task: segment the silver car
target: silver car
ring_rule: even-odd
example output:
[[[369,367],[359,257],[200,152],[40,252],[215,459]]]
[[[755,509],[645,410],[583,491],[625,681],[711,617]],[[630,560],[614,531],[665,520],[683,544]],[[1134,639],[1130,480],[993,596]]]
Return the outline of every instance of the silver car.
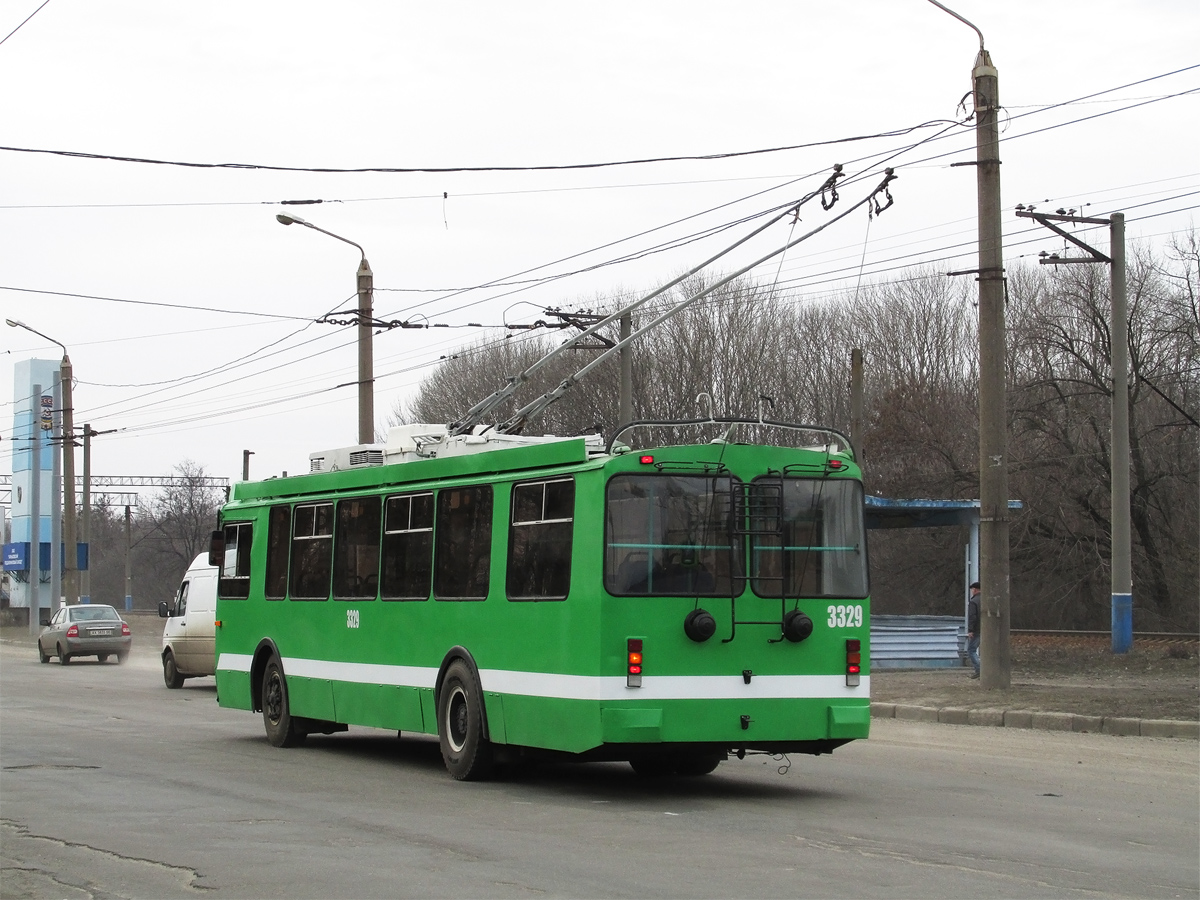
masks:
[[[118,663],[123,663],[129,655],[132,640],[130,627],[112,606],[97,604],[63,606],[55,614],[50,623],[38,637],[38,650],[41,663],[48,663],[53,655],[58,657],[60,664],[67,665],[72,658],[79,656],[97,656],[101,664],[114,654]]]

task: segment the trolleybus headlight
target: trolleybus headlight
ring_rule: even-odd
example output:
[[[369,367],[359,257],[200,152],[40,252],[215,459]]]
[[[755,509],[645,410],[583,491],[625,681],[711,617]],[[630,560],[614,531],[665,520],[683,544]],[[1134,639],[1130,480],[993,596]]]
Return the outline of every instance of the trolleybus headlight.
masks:
[[[813,629],[813,623],[810,617],[799,610],[792,610],[785,615],[782,627],[784,637],[790,642],[800,642],[811,636]]]
[[[698,608],[688,613],[684,622],[684,630],[687,637],[698,643],[705,642],[715,634],[716,624],[714,617],[706,610]]]

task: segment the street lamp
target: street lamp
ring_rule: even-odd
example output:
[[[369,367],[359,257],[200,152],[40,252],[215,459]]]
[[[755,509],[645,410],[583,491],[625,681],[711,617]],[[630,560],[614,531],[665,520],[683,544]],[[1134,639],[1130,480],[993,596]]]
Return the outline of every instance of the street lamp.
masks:
[[[358,444],[370,444],[374,442],[373,391],[373,361],[372,338],[373,316],[372,306],[373,288],[373,274],[362,247],[355,242],[316,226],[298,217],[277,213],[276,220],[283,225],[299,224],[356,247],[362,256],[357,272],[358,319]]]
[[[6,325],[24,329],[62,347],[63,353],[60,369],[60,379],[63,406],[61,424],[62,428],[64,508],[63,513],[63,539],[66,550],[63,562],[63,589],[68,605],[78,602],[76,512],[75,497],[74,448],[72,382],[72,366],[65,345],[18,320],[6,319]],[[58,599],[52,597],[52,605],[57,607]]]

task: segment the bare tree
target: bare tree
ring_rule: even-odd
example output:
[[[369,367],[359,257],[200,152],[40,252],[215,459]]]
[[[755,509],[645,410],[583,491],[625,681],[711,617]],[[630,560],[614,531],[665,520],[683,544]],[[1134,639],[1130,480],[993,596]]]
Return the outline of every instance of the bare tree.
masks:
[[[217,514],[225,498],[223,490],[206,485],[206,473],[202,466],[190,460],[185,460],[173,468],[176,476],[182,479],[184,483],[166,488],[147,506],[146,519],[150,530],[156,539],[154,548],[163,561],[182,573],[195,557],[208,547],[210,533],[216,527]]]

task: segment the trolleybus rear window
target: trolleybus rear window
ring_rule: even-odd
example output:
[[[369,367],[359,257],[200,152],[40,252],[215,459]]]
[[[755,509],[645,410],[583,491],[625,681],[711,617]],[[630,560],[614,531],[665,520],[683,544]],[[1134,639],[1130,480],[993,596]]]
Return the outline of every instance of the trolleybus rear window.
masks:
[[[249,597],[250,582],[251,548],[253,529],[252,523],[226,524],[224,529],[225,539],[225,549],[224,560],[219,579],[218,589],[220,596],[235,599],[244,599]]]
[[[493,498],[491,485],[440,490],[437,496],[437,519],[435,543],[434,593],[436,599],[457,600],[481,600],[487,597],[489,588]]]
[[[575,488],[573,479],[567,478],[513,485],[507,573],[507,597],[512,600],[541,600],[564,599],[569,591]]]
[[[740,482],[727,476],[621,475],[610,480],[607,487],[605,525],[605,588],[610,593],[620,595],[706,595],[729,596],[745,589],[741,548],[731,533],[733,491],[740,490]]]
[[[434,506],[432,493],[423,493],[389,497],[386,502],[383,541],[380,594],[384,600],[427,600],[430,594],[432,571]]]
[[[291,599],[324,600],[329,597],[333,538],[333,503],[320,503],[316,504],[297,505],[293,512],[293,534],[289,585]]]
[[[333,574],[333,594],[334,598],[359,599],[374,599],[377,595],[380,548],[380,536],[381,502],[379,496],[340,500],[337,505]]]
[[[287,588],[289,554],[291,542],[291,505],[278,505],[269,510],[268,523],[266,566],[264,596],[269,599],[282,599],[286,596]]]
[[[779,479],[758,479],[751,485],[751,494],[763,494],[759,502],[750,504],[751,572],[752,586],[759,596],[865,598],[868,584],[861,483],[849,480],[785,478],[781,483]]]

